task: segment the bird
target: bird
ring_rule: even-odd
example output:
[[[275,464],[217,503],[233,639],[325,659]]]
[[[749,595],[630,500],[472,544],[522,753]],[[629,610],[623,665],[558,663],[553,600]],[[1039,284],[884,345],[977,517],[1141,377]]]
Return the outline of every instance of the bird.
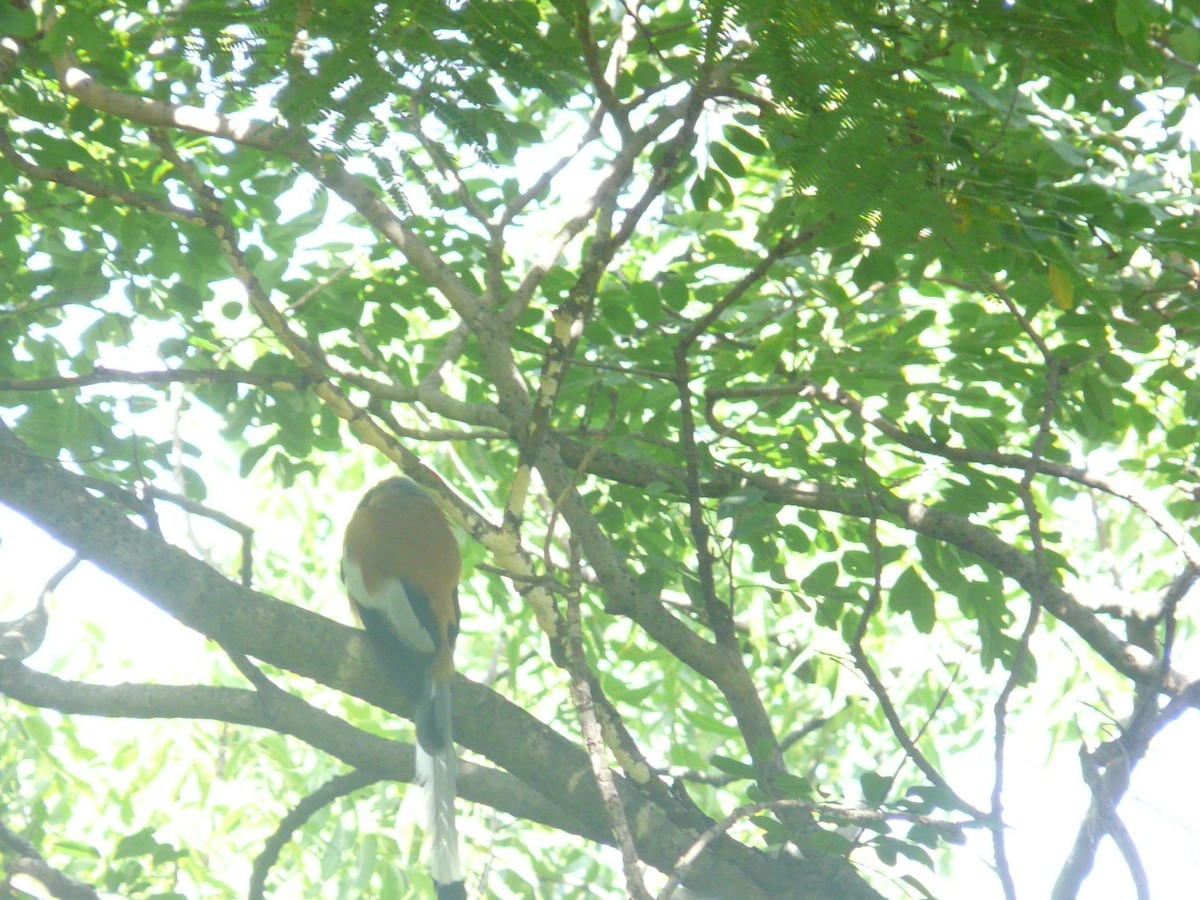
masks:
[[[416,701],[416,774],[427,795],[427,829],[431,833],[429,865],[439,900],[460,900],[466,896],[455,821],[456,759],[451,727],[452,683],[455,672],[453,656],[460,620],[458,586],[461,576],[461,551],[442,511],[429,493],[409,477],[391,477],[366,491],[345,529],[341,570],[352,612],[369,637],[386,656],[397,661],[397,672]]]

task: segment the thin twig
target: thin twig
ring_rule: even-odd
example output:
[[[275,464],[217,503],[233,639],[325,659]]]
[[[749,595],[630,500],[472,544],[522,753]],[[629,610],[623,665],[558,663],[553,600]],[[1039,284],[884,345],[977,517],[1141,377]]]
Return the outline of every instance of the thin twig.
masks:
[[[313,792],[300,800],[280,821],[275,831],[268,839],[254,862],[248,889],[248,900],[263,900],[266,879],[284,847],[296,832],[315,814],[338,799],[384,779],[383,775],[372,771],[359,769],[333,777]]]
[[[627,111],[620,102],[607,79],[599,58],[599,50],[591,30],[590,20],[591,14],[590,5],[584,0],[576,0],[574,21],[575,31],[592,85],[600,104],[610,116],[622,138],[627,140],[633,135]]]
[[[566,621],[568,634],[565,646],[571,677],[571,694],[580,723],[581,732],[590,761],[593,775],[621,851],[626,881],[626,889],[630,896],[642,900],[651,900],[645,885],[642,867],[623,804],[615,786],[611,769],[607,763],[604,740],[590,688],[589,670],[583,646],[579,588],[579,579],[572,576],[572,588],[566,595],[567,610]],[[571,572],[579,572],[578,550],[572,542],[571,560]]]
[[[8,877],[0,885],[4,897],[10,896],[5,889],[11,886],[9,880],[15,875],[24,875],[39,882],[52,896],[61,900],[101,900],[101,895],[91,886],[68,876],[49,865],[33,844],[0,821],[0,849],[8,851],[5,856],[16,854],[17,859],[9,859],[4,867]],[[12,893],[14,900],[17,895]]]
[[[160,386],[175,384],[246,384],[274,390],[298,391],[308,387],[312,380],[298,373],[294,375],[255,372],[233,369],[189,369],[150,371],[125,371],[98,366],[87,372],[71,375],[60,375],[29,379],[0,379],[0,391],[38,391],[82,388],[90,385],[115,383]]]
[[[863,641],[870,622],[882,605],[882,552],[877,533],[877,519],[873,516],[869,521],[869,541],[875,569],[874,577],[868,598],[850,641],[850,649],[855,665],[866,681],[896,739],[907,756],[934,786],[953,799],[955,806],[977,819],[986,819],[986,814],[960,797],[909,736],[885,686],[875,670],[863,646]]]
[[[251,581],[254,528],[229,515],[183,495],[162,489],[150,484],[140,485],[140,495],[119,485],[98,478],[84,477],[84,483],[89,487],[115,498],[128,508],[145,515],[147,502],[162,501],[178,507],[188,514],[206,518],[238,534],[242,542],[240,577],[244,586],[249,586]]]
[[[14,148],[5,129],[0,128],[0,156],[32,180],[50,182],[72,188],[90,196],[113,201],[121,206],[138,209],[179,221],[198,222],[199,218],[196,211],[174,205],[169,201],[106,185],[83,176],[73,171],[41,166],[27,159]],[[93,168],[102,169],[102,165],[96,164]]]
[[[957,679],[958,673],[961,668],[961,662],[955,668],[946,684],[933,705],[926,711],[923,723],[913,734],[911,739],[914,746],[918,746],[923,736],[936,720],[940,711],[949,698],[951,689]],[[898,763],[887,780],[882,792],[885,797],[891,790],[909,758],[906,754]]]
[[[737,808],[706,830],[678,860],[672,870],[671,876],[658,895],[656,900],[670,900],[690,869],[714,841],[727,832],[738,822],[763,812],[778,812],[786,810],[799,810],[815,814],[827,821],[858,825],[880,825],[890,821],[901,821],[924,825],[942,832],[961,836],[965,829],[984,827],[983,823],[976,821],[947,821],[905,811],[883,811],[861,810],[819,805],[796,799],[784,799],[747,804]]]
[[[1200,569],[1200,545],[1159,503],[1117,477],[1104,477],[1074,466],[1042,458],[1034,459],[1029,455],[950,446],[922,435],[914,434],[876,412],[867,409],[863,402],[835,386],[819,386],[805,380],[793,384],[783,385],[712,388],[705,392],[709,403],[722,399],[747,399],[757,397],[815,396],[843,407],[901,445],[918,452],[939,456],[950,461],[1026,470],[1031,466],[1040,474],[1049,475],[1093,488],[1127,502],[1148,518],[1162,534],[1178,548],[1193,565]]]
[[[1014,653],[1009,674],[994,704],[993,713],[994,728],[993,783],[990,799],[990,812],[995,866],[1006,900],[1016,900],[1016,889],[1007,857],[1006,830],[1003,821],[1003,796],[1008,702],[1023,676],[1031,640],[1041,615],[1041,604],[1037,596],[1031,594],[1029,612]],[[1049,576],[1041,530],[1041,516],[1032,492],[1037,460],[1041,459],[1050,440],[1058,396],[1061,365],[1032,325],[1011,301],[1007,301],[1011,311],[1042,354],[1046,371],[1042,408],[1037,432],[1031,454],[1018,488],[1018,492],[1028,522],[1035,569],[1044,576]]]

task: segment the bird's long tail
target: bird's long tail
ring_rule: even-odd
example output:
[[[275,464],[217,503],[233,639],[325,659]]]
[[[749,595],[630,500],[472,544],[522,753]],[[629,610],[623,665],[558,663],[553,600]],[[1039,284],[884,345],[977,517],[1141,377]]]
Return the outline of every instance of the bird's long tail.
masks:
[[[426,793],[427,805],[427,827],[431,837],[430,867],[439,900],[457,900],[466,896],[458,849],[458,838],[455,818],[456,774],[457,763],[451,731],[451,709],[452,695],[450,682],[436,679],[431,680],[428,706],[419,712],[417,722],[416,774]]]

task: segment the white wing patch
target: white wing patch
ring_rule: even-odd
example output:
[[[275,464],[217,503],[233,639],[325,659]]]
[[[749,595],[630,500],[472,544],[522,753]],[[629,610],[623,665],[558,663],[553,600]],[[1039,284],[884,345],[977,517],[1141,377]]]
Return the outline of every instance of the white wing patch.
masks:
[[[422,627],[410,603],[403,585],[398,580],[390,579],[385,582],[382,589],[374,594],[368,592],[364,583],[360,566],[348,557],[343,560],[345,581],[348,594],[362,607],[382,612],[391,626],[396,637],[420,652],[431,653],[436,649],[433,637]]]

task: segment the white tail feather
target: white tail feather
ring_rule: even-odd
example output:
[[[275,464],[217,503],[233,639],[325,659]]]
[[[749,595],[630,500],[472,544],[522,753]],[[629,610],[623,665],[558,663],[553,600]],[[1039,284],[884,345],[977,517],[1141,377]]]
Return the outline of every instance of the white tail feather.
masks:
[[[456,757],[454,745],[449,732],[449,686],[434,684],[432,700],[436,713],[443,713],[442,719],[447,744],[432,756],[418,744],[416,748],[416,774],[426,793],[427,809],[426,823],[431,837],[430,868],[433,879],[443,885],[461,881],[463,877],[458,850],[458,838],[455,817],[456,777]]]

